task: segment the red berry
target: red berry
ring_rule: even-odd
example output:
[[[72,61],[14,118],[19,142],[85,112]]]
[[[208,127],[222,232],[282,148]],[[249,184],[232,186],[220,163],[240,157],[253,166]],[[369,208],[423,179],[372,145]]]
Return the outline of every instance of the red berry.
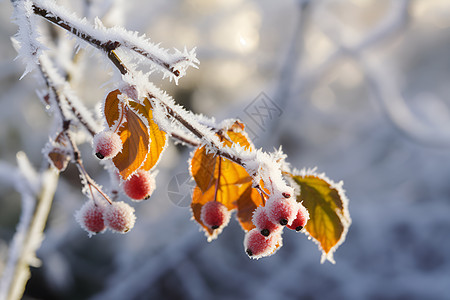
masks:
[[[299,207],[296,217],[291,225],[288,225],[287,227],[293,230],[299,231],[303,228],[304,228],[309,218],[309,214],[307,210],[304,206],[300,204]]]
[[[264,236],[268,237],[271,233],[276,232],[282,229],[283,228],[280,224],[276,223],[274,223],[270,220],[269,219],[267,211],[268,210],[264,207],[260,206],[254,211],[252,219],[253,224],[255,225],[257,230]]]
[[[125,181],[123,187],[124,191],[127,195],[129,197],[134,200],[141,200],[148,199],[154,191],[155,187],[155,178],[150,172],[146,171],[140,169],[133,175],[129,179]]]
[[[122,142],[120,136],[116,132],[110,131],[103,131],[98,133],[94,136],[93,143],[94,152],[96,156],[100,159],[107,158],[112,158],[116,156],[122,149]]]
[[[209,201],[202,206],[201,211],[201,219],[204,224],[208,227],[214,230],[227,225],[230,219],[231,214],[227,207],[221,203],[217,201]]]
[[[277,250],[277,245],[281,246],[282,242],[281,233],[272,234],[268,237],[263,236],[259,231],[259,230],[255,228],[250,231],[246,233],[244,241],[244,247],[246,252],[248,256],[254,259],[258,259],[264,257],[272,255]]]
[[[101,204],[96,205],[93,201],[87,201],[81,208],[78,212],[77,210],[75,217],[77,221],[81,226],[85,230],[89,233],[89,236],[91,236],[101,232],[105,230],[106,228],[103,217],[104,208]]]
[[[269,199],[267,203],[268,216],[271,221],[283,225],[291,225],[297,214],[299,205],[293,197],[286,199],[282,198],[278,199]]]
[[[106,224],[109,228],[113,230],[121,233],[125,233],[129,231],[134,225],[136,218],[134,214],[134,208],[133,208],[124,202],[113,202],[112,204],[105,207],[104,218]]]

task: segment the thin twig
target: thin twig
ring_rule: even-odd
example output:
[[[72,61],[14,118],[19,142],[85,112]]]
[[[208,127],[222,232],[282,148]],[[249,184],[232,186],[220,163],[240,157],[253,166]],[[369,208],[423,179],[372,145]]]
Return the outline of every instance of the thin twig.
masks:
[[[125,38],[121,41],[110,39],[112,40],[103,41],[96,38],[92,35],[82,30],[67,20],[64,19],[36,3],[33,3],[33,9],[35,14],[40,16],[71,33],[90,44],[105,52],[110,59],[119,70],[122,75],[127,74],[127,72],[123,65],[120,63],[120,59],[113,58],[115,55],[114,50],[123,45],[129,49],[145,57],[157,65],[168,71],[176,77],[180,77],[181,72],[174,67],[177,63],[190,60],[186,57],[180,57],[172,62],[168,62],[154,54],[152,54],[136,45],[131,41]],[[104,34],[103,30],[92,27],[90,30],[94,32],[98,32]]]
[[[68,141],[72,151],[72,160],[76,165],[81,175],[85,180],[89,188],[90,193],[93,200],[95,199],[92,189],[93,188],[98,191],[105,200],[111,204],[112,202],[108,195],[105,194],[101,189],[89,175],[85,169],[81,158],[81,154],[76,144],[71,137],[69,130],[71,122],[64,111],[62,107],[61,98],[52,81],[45,69],[44,65],[40,62],[39,68],[51,95],[50,98],[54,98],[54,103],[57,109],[56,114],[57,112],[62,123],[60,125],[62,128],[62,132]],[[74,110],[76,108],[72,106]]]

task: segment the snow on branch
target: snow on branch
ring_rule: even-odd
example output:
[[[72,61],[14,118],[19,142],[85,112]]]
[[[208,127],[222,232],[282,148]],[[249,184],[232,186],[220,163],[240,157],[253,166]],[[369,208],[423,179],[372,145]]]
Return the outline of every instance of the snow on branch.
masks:
[[[85,19],[81,19],[50,1],[42,1],[34,0],[32,3],[32,10],[35,14],[40,16],[71,33],[83,41],[106,53],[108,56],[113,55],[112,51],[122,47],[127,49],[146,58],[151,61],[154,67],[163,73],[164,77],[168,77],[176,81],[187,73],[186,71],[189,66],[197,67],[198,61],[196,58],[195,49],[189,51],[185,48],[182,52],[176,49],[171,53],[150,42],[144,35],[140,36],[135,32],[131,32],[126,30],[121,27],[105,28],[99,19],[96,19],[95,26],[91,24]],[[25,3],[30,3],[30,0]]]
[[[49,169],[40,174],[35,174],[25,154],[20,152],[17,157],[19,168],[15,174],[16,190],[21,193],[22,199],[22,210],[19,223],[9,249],[8,260],[0,282],[0,300],[7,299],[21,299],[25,285],[30,276],[29,266],[40,264],[34,255],[40,246],[43,239],[43,232],[50,209],[57,184],[57,172],[53,169]],[[39,175],[38,185],[35,184]]]

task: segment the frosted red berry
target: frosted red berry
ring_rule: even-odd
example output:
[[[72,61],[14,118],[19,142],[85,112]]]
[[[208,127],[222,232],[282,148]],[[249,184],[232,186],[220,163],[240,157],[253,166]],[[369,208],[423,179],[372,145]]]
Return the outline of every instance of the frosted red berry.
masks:
[[[246,252],[248,256],[254,259],[257,259],[271,255],[276,251],[277,247],[282,245],[281,233],[272,234],[268,237],[263,236],[258,229],[255,228],[250,231],[246,233],[244,240],[244,247]]]
[[[150,172],[142,170],[138,170],[137,172],[124,182],[123,189],[127,196],[136,201],[147,199],[150,197],[154,190],[156,185],[154,176]]]
[[[304,206],[300,204],[299,207],[296,217],[292,223],[293,224],[286,226],[289,228],[293,230],[299,231],[304,228],[309,218],[309,214],[307,210]]]
[[[116,156],[122,149],[122,142],[120,136],[116,132],[110,131],[103,131],[98,133],[94,136],[93,143],[94,152],[96,156],[100,159],[108,158],[112,158]]]
[[[201,211],[201,221],[208,227],[214,230],[227,225],[230,219],[231,214],[225,205],[217,201],[209,201],[202,206]]]
[[[266,206],[267,207],[268,215],[269,219],[273,222],[282,225],[291,225],[296,217],[298,210],[299,205],[293,197],[286,199],[282,198],[276,199],[269,199]]]
[[[280,231],[283,227],[278,223],[274,223],[269,219],[267,209],[264,207],[260,206],[254,211],[252,219],[252,223],[256,226],[256,228],[262,235],[267,237],[268,236],[274,232]]]
[[[104,211],[104,205],[97,205],[92,201],[87,201],[81,208],[80,210],[76,212],[75,218],[82,228],[88,232],[90,236],[94,235],[97,233],[103,232],[106,228],[104,221],[103,215]]]
[[[104,217],[105,223],[108,227],[114,231],[121,233],[125,233],[129,231],[134,226],[136,218],[134,212],[134,208],[124,202],[114,202],[110,205],[106,205],[104,213]]]

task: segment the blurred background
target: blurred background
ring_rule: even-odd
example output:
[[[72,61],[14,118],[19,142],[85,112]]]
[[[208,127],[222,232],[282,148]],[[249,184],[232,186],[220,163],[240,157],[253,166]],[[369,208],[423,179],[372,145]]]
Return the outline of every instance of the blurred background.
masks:
[[[450,287],[450,45],[450,2],[446,0],[316,0],[312,1],[228,0],[88,0],[57,2],[89,19],[99,16],[106,26],[118,25],[143,33],[166,48],[196,48],[200,69],[190,69],[177,86],[154,73],[154,82],[187,108],[220,120],[237,117],[244,121],[256,145],[268,151],[281,144],[293,168],[315,167],[335,181],[343,180],[353,221],[345,241],[335,254],[336,264],[320,263],[320,251],[302,233],[284,232],[284,246],[273,256],[255,261],[248,258],[243,249],[244,233],[233,220],[216,241],[209,243],[192,220],[189,205],[191,184],[187,179],[187,161],[191,149],[172,145],[167,149],[159,166],[156,193],[145,203],[132,203],[138,216],[136,226],[126,235],[106,233],[89,238],[72,217],[85,201],[76,168],[72,165],[61,175],[42,245],[37,254],[43,266],[34,268],[23,299],[449,299]],[[20,197],[6,172],[16,165],[16,153],[23,151],[38,170],[43,164],[42,149],[47,141],[52,122],[35,93],[41,86],[32,73],[19,81],[25,66],[18,60],[10,39],[18,30],[11,22],[12,4],[0,0],[0,141],[0,273],[7,258],[7,252],[21,213]],[[72,69],[71,84],[87,107],[98,115],[100,102],[110,89],[111,67],[93,51],[81,52],[74,64],[71,40],[48,45],[59,67]],[[108,189],[108,175],[93,157],[90,142],[80,145],[87,172]],[[41,28],[52,30],[44,21]]]

